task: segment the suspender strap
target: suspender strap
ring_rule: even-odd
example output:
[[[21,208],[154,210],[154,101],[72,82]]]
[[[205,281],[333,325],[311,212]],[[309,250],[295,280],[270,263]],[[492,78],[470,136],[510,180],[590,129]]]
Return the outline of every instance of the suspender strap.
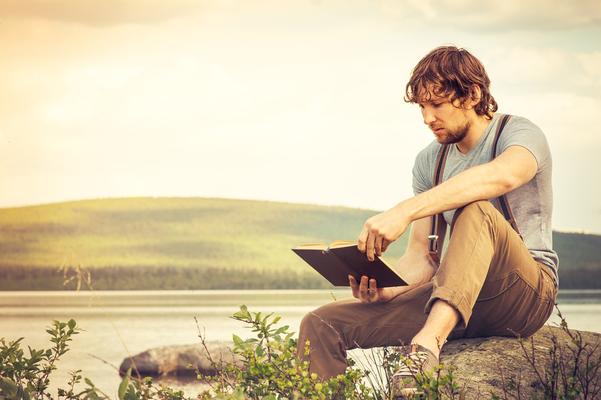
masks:
[[[432,223],[429,237],[427,238],[430,240],[429,247],[429,253],[432,259],[438,264],[439,264],[442,257],[443,244],[446,233],[447,225],[442,213],[432,216]],[[445,145],[441,147],[438,155],[434,177],[433,186],[436,186],[441,183],[445,164],[450,145]]]
[[[500,210],[503,214],[505,219],[509,222],[513,229],[522,237],[520,233],[514,216],[511,210],[506,194],[504,194],[496,199]],[[496,153],[498,144],[502,131],[507,123],[511,117],[511,115],[503,115],[503,116],[498,126],[493,144],[493,147],[491,153],[491,161],[496,157]]]
[[[446,232],[447,225],[442,213],[432,216],[432,223],[429,238],[430,242],[429,247],[429,254],[434,261],[439,264],[442,257],[442,253]],[[441,183],[445,164],[450,145],[445,145],[441,147],[438,155],[433,182],[433,187]],[[496,198],[497,203],[506,220],[510,223],[512,227],[521,237],[515,219],[508,202],[506,194]],[[491,153],[491,162],[496,156],[496,152],[500,136],[505,126],[511,117],[511,115],[503,115],[498,125]]]

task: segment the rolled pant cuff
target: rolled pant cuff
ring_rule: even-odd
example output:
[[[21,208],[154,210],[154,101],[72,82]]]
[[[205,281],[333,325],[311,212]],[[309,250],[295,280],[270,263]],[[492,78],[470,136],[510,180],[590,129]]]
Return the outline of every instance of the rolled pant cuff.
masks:
[[[424,313],[429,314],[436,300],[441,300],[447,303],[454,309],[458,311],[460,315],[460,320],[455,328],[465,329],[472,314],[472,309],[463,295],[447,287],[437,287],[433,292],[425,307]]]

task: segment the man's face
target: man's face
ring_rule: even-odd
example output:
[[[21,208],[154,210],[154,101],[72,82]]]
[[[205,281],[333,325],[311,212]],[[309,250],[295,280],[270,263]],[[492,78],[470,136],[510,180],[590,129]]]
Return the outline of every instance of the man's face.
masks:
[[[461,142],[468,134],[471,124],[468,111],[458,105],[457,101],[455,105],[447,98],[443,98],[432,95],[428,101],[419,103],[424,122],[432,130],[439,144],[451,144]]]

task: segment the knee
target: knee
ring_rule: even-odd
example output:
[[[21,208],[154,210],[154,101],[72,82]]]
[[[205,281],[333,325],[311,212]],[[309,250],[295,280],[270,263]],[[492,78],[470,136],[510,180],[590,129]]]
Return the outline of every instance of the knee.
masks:
[[[323,339],[323,333],[321,327],[324,323],[324,319],[316,313],[317,310],[308,313],[303,317],[299,325],[298,346],[298,354],[302,356],[304,354],[309,343],[313,346],[319,341]]]
[[[314,317],[312,313],[307,313],[302,319],[300,323],[299,330],[299,336],[304,336],[304,333],[308,331],[312,330],[313,324],[312,319],[313,321]]]
[[[324,322],[322,317],[317,314],[318,310],[309,312],[305,315],[301,321],[299,328],[299,337],[310,337],[313,332],[315,332],[317,326],[318,326]]]
[[[455,213],[452,224],[454,224],[458,218],[466,218],[469,216],[489,214],[492,212],[496,211],[495,207],[487,200],[480,200],[468,204],[458,209]]]
[[[340,333],[343,329],[337,316],[336,311],[336,303],[332,303],[321,307],[306,314],[301,321],[299,328],[299,337],[303,342],[309,340],[309,341],[317,339],[319,337],[334,335],[340,336]]]
[[[479,200],[468,204],[461,208],[462,212],[472,213],[476,212],[477,213],[486,213],[494,209],[495,209],[491,202],[487,200]]]

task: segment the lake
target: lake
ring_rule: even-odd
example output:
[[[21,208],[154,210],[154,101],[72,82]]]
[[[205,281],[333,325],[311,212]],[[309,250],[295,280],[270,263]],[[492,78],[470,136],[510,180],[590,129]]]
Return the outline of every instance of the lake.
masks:
[[[176,344],[191,344],[200,342],[196,318],[208,341],[232,341],[232,333],[244,338],[252,336],[251,332],[241,323],[228,317],[239,310],[240,304],[245,304],[251,312],[273,313],[282,317],[280,325],[290,325],[291,331],[297,331],[301,319],[309,311],[327,302],[352,296],[349,289],[321,290],[217,291],[97,291],[98,299],[89,292],[0,292],[0,338],[4,337],[7,342],[23,337],[22,348],[29,346],[35,349],[50,348],[49,336],[45,331],[53,319],[65,322],[73,318],[84,331],[75,336],[70,345],[71,350],[63,356],[52,379],[53,395],[58,387],[67,388],[68,372],[77,369],[82,369],[82,375],[89,378],[108,395],[114,398],[120,379],[116,369],[129,354],[134,355],[154,347]],[[601,290],[560,291],[558,298],[559,307],[570,328],[601,333]],[[548,323],[559,323],[559,318],[553,314]],[[194,397],[195,393],[184,387],[187,396]]]

